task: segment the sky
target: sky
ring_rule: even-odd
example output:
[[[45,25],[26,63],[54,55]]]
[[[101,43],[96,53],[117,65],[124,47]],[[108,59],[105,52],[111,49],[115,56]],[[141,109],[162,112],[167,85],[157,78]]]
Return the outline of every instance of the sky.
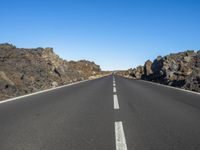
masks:
[[[200,50],[200,1],[196,0],[0,0],[0,43],[11,43],[16,46],[25,48],[48,47],[53,47],[55,52],[62,58],[68,60],[75,60],[86,59],[94,62],[100,65],[103,70],[118,70],[132,68],[138,65],[143,65],[147,59],[153,60],[159,55],[163,56],[168,54],[186,50]]]

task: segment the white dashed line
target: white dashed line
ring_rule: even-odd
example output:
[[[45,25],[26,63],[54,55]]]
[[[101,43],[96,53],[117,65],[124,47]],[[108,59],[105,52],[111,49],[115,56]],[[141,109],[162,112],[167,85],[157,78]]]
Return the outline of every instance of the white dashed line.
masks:
[[[113,87],[113,92],[116,93],[116,87]]]
[[[113,96],[114,108],[115,109],[119,109],[119,107],[118,98],[116,94],[114,95]]]
[[[119,122],[115,122],[115,134],[116,146],[116,150],[127,150],[127,148],[125,136],[123,128],[123,125],[121,121],[117,121]]]
[[[115,136],[116,146],[116,150],[127,150],[127,148],[125,136],[122,122],[121,121],[117,121],[116,123],[115,121]],[[118,98],[116,92],[117,92],[116,87],[115,79],[113,75],[113,93],[114,93],[113,97],[114,109],[119,109],[119,105]]]

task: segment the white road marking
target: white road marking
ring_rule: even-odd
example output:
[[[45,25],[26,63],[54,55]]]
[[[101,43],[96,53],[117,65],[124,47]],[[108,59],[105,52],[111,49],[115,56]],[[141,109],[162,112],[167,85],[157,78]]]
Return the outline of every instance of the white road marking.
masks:
[[[115,122],[115,134],[116,146],[116,150],[127,150],[127,148],[125,136],[123,128],[123,125],[121,121],[117,121],[119,122]]]
[[[147,82],[148,83],[157,85],[162,86],[164,87],[173,89],[188,93],[199,95],[200,95],[200,93],[199,92],[191,91],[189,90],[176,87],[175,87],[168,85],[163,84],[154,82],[152,81],[142,80],[138,80],[141,82]],[[126,77],[123,78],[125,78],[134,80],[134,79]]]
[[[113,87],[113,92],[116,93],[116,87]]]
[[[113,83],[113,87],[117,86],[115,85],[117,84]]]
[[[116,94],[113,95],[114,108],[115,109],[119,109],[119,107],[118,98]]]
[[[72,83],[66,85],[60,86],[57,87],[44,90],[33,93],[28,94],[12,98],[1,101],[0,100],[0,104],[5,103],[11,101],[17,100],[23,98],[35,95],[42,93],[51,91],[66,87],[81,83],[93,80],[96,80],[94,79],[88,79],[86,80],[80,81]],[[106,76],[107,75],[100,77],[98,78],[102,78]],[[97,77],[96,79],[98,79]]]
[[[176,87],[170,86],[171,85],[166,85],[154,82],[150,81],[142,80],[139,81],[142,82],[147,82],[148,83],[157,85],[162,86],[168,88],[169,88],[181,91],[189,93],[200,95],[200,93],[193,91],[188,90]]]

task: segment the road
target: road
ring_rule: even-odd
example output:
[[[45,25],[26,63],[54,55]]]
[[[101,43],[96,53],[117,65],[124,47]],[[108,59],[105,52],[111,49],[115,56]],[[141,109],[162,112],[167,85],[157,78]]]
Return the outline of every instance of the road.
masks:
[[[142,81],[138,81],[117,76],[110,75],[105,77],[80,83],[54,90],[18,99],[0,104],[0,150],[200,150],[200,95],[182,91]]]

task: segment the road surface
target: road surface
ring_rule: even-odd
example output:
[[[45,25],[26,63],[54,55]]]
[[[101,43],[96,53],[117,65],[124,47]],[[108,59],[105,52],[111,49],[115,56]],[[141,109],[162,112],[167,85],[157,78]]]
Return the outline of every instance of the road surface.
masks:
[[[85,82],[22,98],[0,104],[0,150],[200,150],[200,95],[182,91],[150,83],[142,81],[138,81],[110,75],[105,77]]]

